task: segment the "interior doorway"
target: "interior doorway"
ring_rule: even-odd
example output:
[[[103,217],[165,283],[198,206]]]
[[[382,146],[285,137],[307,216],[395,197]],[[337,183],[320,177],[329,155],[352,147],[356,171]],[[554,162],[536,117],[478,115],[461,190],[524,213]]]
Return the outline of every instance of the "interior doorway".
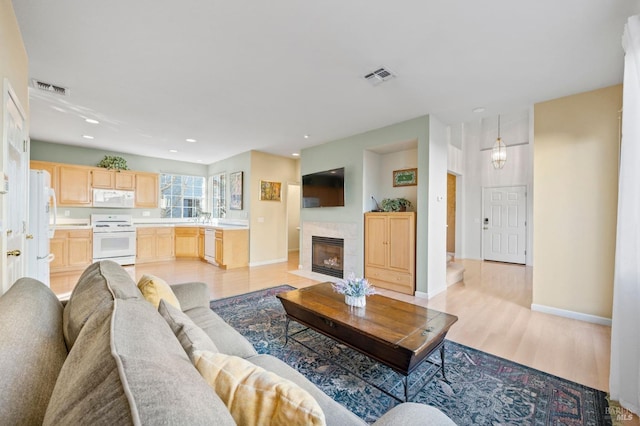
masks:
[[[526,264],[526,237],[527,233],[526,186],[514,186],[510,187],[488,187],[483,189],[483,202],[482,235],[483,259],[494,261],[522,264]]]

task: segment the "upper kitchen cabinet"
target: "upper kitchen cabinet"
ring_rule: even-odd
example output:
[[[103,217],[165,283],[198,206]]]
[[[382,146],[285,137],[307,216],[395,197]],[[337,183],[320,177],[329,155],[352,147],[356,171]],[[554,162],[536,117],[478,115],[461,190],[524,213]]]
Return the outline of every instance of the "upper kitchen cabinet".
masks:
[[[59,164],[58,169],[58,190],[56,191],[58,195],[58,205],[65,206],[91,206],[91,175],[92,167],[80,166],[63,164]]]
[[[141,173],[136,173],[135,186],[135,207],[140,208],[157,208],[158,206],[159,179],[156,173]]]
[[[92,188],[125,190],[135,190],[136,173],[128,171],[113,170],[105,169],[92,169]]]

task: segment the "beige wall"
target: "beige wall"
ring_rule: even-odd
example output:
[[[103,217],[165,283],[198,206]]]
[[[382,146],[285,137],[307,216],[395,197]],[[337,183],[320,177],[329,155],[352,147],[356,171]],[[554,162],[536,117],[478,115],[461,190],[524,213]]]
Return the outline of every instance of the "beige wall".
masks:
[[[622,85],[611,87],[535,104],[534,139],[534,251],[536,255],[533,272],[533,304],[611,319],[616,225],[619,132],[619,111],[622,105]]]
[[[286,261],[288,255],[287,250],[287,201],[287,184],[299,182],[299,175],[298,160],[264,153],[256,151],[251,151],[250,198],[251,207],[250,220],[250,263],[254,265]],[[260,180],[281,182],[281,201],[264,201],[260,199]]]
[[[0,0],[0,47],[0,73],[3,79],[7,78],[18,97],[23,108],[28,115],[28,60],[27,55],[20,32],[11,1],[9,0]],[[4,114],[2,114],[1,120],[3,120]]]

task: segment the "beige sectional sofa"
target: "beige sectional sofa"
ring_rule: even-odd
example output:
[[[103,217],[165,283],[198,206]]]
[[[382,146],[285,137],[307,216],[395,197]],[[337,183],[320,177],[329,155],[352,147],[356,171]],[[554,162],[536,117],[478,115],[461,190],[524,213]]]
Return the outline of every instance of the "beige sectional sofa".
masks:
[[[49,288],[38,281],[27,278],[20,279],[0,299],[0,424],[25,425],[115,424],[168,425],[231,425],[236,424],[225,404],[197,370],[169,325],[152,304],[145,300],[136,284],[122,267],[110,261],[94,263],[84,272],[65,306],[61,304]],[[275,357],[258,354],[246,339],[209,309],[209,292],[204,283],[186,283],[171,286],[184,313],[211,338],[220,353],[237,356],[293,382],[310,394],[320,407],[328,425],[362,425],[366,423],[326,395],[299,373]],[[422,404],[404,403],[393,408],[377,421],[375,425],[452,424],[450,420],[437,409]]]

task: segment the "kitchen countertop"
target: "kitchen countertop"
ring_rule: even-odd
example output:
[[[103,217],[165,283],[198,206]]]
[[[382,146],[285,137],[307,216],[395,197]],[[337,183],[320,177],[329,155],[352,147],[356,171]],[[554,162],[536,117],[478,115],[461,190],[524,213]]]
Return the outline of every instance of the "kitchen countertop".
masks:
[[[238,223],[206,223],[184,222],[168,222],[160,220],[156,222],[148,222],[136,223],[134,220],[134,226],[137,228],[154,227],[198,227],[228,230],[249,229],[248,224]],[[88,219],[69,220],[59,221],[54,228],[57,230],[67,230],[92,229]]]

